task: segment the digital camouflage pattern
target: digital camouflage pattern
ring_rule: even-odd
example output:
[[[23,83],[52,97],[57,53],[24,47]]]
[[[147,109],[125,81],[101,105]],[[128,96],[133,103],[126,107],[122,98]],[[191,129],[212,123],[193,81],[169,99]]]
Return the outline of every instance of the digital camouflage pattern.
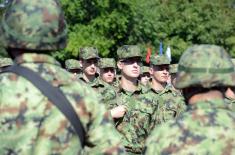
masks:
[[[225,100],[225,104],[226,102],[230,110],[231,109],[234,113],[235,111],[235,99],[229,98],[226,97]]]
[[[178,71],[178,64],[171,64],[170,67],[169,71],[171,75],[172,74],[176,74]]]
[[[145,155],[168,154],[176,154],[180,155],[185,154],[224,154],[229,155],[235,154],[235,139],[234,135],[235,127],[235,115],[225,106],[225,102],[222,100],[211,100],[211,101],[195,103],[193,106],[189,106],[187,112],[183,113],[176,121],[171,121],[159,127],[154,129],[154,130],[149,137],[146,143],[146,148]]]
[[[6,67],[14,64],[13,63],[13,62],[11,58],[0,58],[0,67]]]
[[[150,92],[152,95],[156,95],[156,94],[160,97],[156,99],[160,100],[159,101],[158,114],[156,117],[158,123],[162,123],[167,122],[167,121],[176,119],[179,116],[186,110],[186,107],[184,99],[182,95],[176,91],[171,87],[170,86],[166,86],[164,90],[160,91],[155,91],[152,87],[150,91]]]
[[[66,45],[66,24],[64,18],[64,16],[59,3],[59,0],[55,0],[48,2],[48,0],[40,0],[40,2],[37,0],[14,0],[10,3],[12,3],[9,8],[8,6],[6,12],[3,16],[1,23],[0,34],[1,34],[0,38],[0,42],[4,47],[8,47],[22,49],[28,49],[47,50],[45,51],[63,49]]]
[[[201,101],[199,100],[193,104],[188,104],[187,111],[185,112],[175,120],[170,121],[157,128],[155,128],[151,135],[147,140],[145,154],[151,155],[152,154],[194,154],[195,152],[198,154],[235,154],[235,139],[234,135],[235,125],[235,115],[231,110],[223,98],[219,99],[213,99]],[[232,84],[224,78],[232,79],[234,73],[232,64],[232,63],[226,52],[218,46],[212,45],[197,45],[188,49],[182,56],[179,63],[179,76],[177,76],[178,86],[181,88],[185,88],[194,86],[210,88],[211,87],[222,87]],[[190,77],[192,78],[185,78]]]
[[[101,58],[99,61],[99,65],[98,63],[99,68],[116,68],[116,61],[112,58]]]
[[[67,70],[74,69],[80,69],[81,70],[82,69],[81,65],[79,61],[75,59],[69,59],[65,61],[65,67]]]
[[[79,54],[80,58],[80,59],[84,59],[84,60],[88,59],[97,58],[98,59],[99,58],[98,53],[99,53],[97,48],[95,47],[84,47],[80,49],[80,56]]]
[[[1,85],[0,90],[0,120],[1,124],[0,129],[0,141],[3,142],[0,147],[0,154],[16,154],[20,155],[31,154],[81,154],[82,149],[78,137],[65,117],[44,95],[27,80],[12,73],[5,73],[0,75],[0,81]],[[77,113],[86,132],[86,142],[95,146],[88,149],[87,150],[89,154],[101,154],[110,153],[117,154],[122,153],[119,136],[114,127],[109,115],[101,104],[98,104],[98,100],[96,94],[89,88],[82,83],[74,80],[72,75],[62,69],[58,62],[53,58],[46,55],[34,54],[24,54],[24,55],[16,59],[16,63],[31,69],[53,85],[60,88],[72,105]],[[79,100],[79,95],[83,97],[82,101]]]
[[[235,76],[234,67],[230,57],[229,56],[222,47],[221,47],[214,45],[194,45],[186,50],[181,57],[178,69],[179,72],[178,77],[176,80],[176,87],[179,88],[184,88],[189,86],[198,85],[199,85],[205,88],[209,88],[215,86],[230,86],[234,85],[235,81]],[[199,60],[195,59],[197,58],[201,58]]]
[[[65,47],[66,33],[65,26],[65,22],[59,5],[59,1],[55,0],[13,0],[11,5],[6,11],[2,24],[1,30],[1,36],[5,42],[5,47],[16,48],[21,48],[19,51],[27,54],[21,54],[14,60],[16,64],[26,67],[32,70],[54,86],[60,89],[72,105],[80,119],[86,133],[85,137],[86,145],[85,149],[82,148],[77,136],[71,125],[61,112],[30,82],[24,78],[13,73],[4,73],[0,74],[0,124],[0,141],[2,142],[0,146],[0,155],[7,155],[12,154],[21,155],[64,154],[122,154],[123,150],[120,144],[119,134],[115,130],[109,114],[102,105],[98,104],[98,99],[94,92],[82,83],[73,79],[73,75],[62,69],[59,63],[53,58],[47,55],[39,54],[43,50],[57,50]],[[28,53],[30,49],[33,53]]]
[[[157,114],[157,107],[158,105],[157,100],[154,99],[156,95],[152,96],[146,92],[145,93],[140,85],[137,90],[133,92],[129,92],[121,88],[120,87],[117,93],[116,104],[114,107],[120,105],[124,105],[127,107],[127,111],[123,118],[118,119],[114,122],[116,122],[116,127],[119,132],[122,136],[122,139],[127,152],[136,153],[138,154],[142,152],[144,147],[145,141],[151,131],[155,125],[156,121],[154,116],[158,115]]]
[[[162,55],[153,55],[155,56],[151,56],[150,59],[150,64],[153,65],[170,65],[170,60],[166,57],[168,56]]]
[[[141,74],[145,73],[149,73],[149,67],[145,66],[141,66]]]
[[[119,47],[117,51],[118,60],[123,59],[125,59],[135,57],[142,57],[141,52],[140,46],[139,48],[137,45],[124,45],[120,47]]]

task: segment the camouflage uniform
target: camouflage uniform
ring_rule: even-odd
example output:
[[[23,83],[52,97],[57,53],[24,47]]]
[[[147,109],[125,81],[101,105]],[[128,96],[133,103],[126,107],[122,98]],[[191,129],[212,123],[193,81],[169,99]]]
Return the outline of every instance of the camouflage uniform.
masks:
[[[81,74],[82,69],[81,65],[79,61],[75,59],[69,59],[65,61],[65,69],[70,72],[74,74],[75,78],[75,79],[79,79],[79,75]]]
[[[171,87],[170,86],[166,86],[163,91],[157,91],[152,88],[151,87],[150,91],[154,96],[154,94],[158,94],[159,95],[161,99],[158,100],[161,100],[159,107],[159,113],[157,117],[157,120],[160,122],[165,122],[169,120],[173,119],[180,115],[186,108],[185,104],[184,99],[181,94],[180,94]],[[153,56],[155,57],[151,57],[150,60],[151,65],[169,65],[170,63],[169,59],[165,56]]]
[[[234,134],[235,128],[235,115],[228,108],[223,100],[224,99],[210,99],[212,100],[199,101],[193,104],[188,105],[187,111],[177,119],[169,122],[154,130],[146,143],[146,148],[145,154],[149,155],[154,154],[235,154],[235,138]],[[224,50],[224,49],[214,45],[195,45],[187,50],[180,58],[179,67],[179,75],[177,78],[177,88],[184,88],[197,86],[205,88],[233,86],[235,81],[235,75],[233,71],[233,67],[228,55]]]
[[[72,75],[63,69],[55,59],[47,55],[39,53],[45,50],[50,51],[61,49],[65,47],[66,39],[65,24],[61,9],[58,1],[52,0],[51,1],[45,0],[13,0],[11,5],[6,11],[0,29],[1,35],[0,40],[4,42],[5,48],[16,48],[23,52],[26,50],[26,53],[18,56],[15,59],[16,64],[22,66],[26,67],[32,70],[54,86],[60,89],[74,108],[80,119],[86,134],[85,139],[87,145],[85,150],[83,150],[76,134],[71,125],[62,113],[30,82],[24,78],[13,73],[4,73],[0,75],[0,141],[1,141],[0,150],[0,155],[10,154],[25,155],[70,154],[113,154],[119,154],[123,152],[118,135],[114,128],[109,115],[103,106],[97,103],[97,97],[93,91],[82,83],[72,80]],[[34,53],[28,53],[28,49],[33,50]],[[79,99],[81,95],[82,100]]]
[[[67,70],[76,69],[81,70],[82,68],[79,61],[75,59],[69,59],[65,61],[65,67]]]
[[[13,63],[13,62],[11,58],[0,58],[0,67],[6,67],[14,64]]]
[[[80,54],[79,56],[81,60],[93,59],[94,58],[99,59],[98,53],[98,49],[95,47],[84,47],[80,49]],[[86,83],[90,86],[93,87],[97,87],[95,86],[99,85],[98,78],[99,74],[98,76],[98,72],[95,76],[97,77],[92,81],[90,82],[86,82],[86,81],[81,73],[81,76],[80,74],[78,78]]]
[[[127,107],[127,111],[123,118],[116,120],[116,127],[118,131],[122,134],[123,138],[124,145],[127,151],[133,153],[141,153],[142,150],[146,139],[150,132],[153,128],[155,124],[155,121],[153,116],[155,116],[157,112],[157,103],[153,96],[143,91],[143,90],[139,85],[138,87],[134,92],[130,92],[126,90],[125,90],[120,86],[117,92],[117,96],[116,101],[117,105],[124,105]],[[119,48],[117,52],[119,59],[122,59],[134,57],[141,57],[140,50],[137,46],[126,45],[120,48]]]
[[[111,109],[112,105],[111,105],[110,101],[114,100],[116,98],[116,94],[115,90],[113,86],[105,82],[100,78],[98,78],[98,84],[96,88],[99,93],[100,94],[102,103],[104,103],[108,109]],[[98,65],[100,69],[101,68],[113,68],[115,71],[116,67],[116,63],[114,59],[112,58],[101,58]]]

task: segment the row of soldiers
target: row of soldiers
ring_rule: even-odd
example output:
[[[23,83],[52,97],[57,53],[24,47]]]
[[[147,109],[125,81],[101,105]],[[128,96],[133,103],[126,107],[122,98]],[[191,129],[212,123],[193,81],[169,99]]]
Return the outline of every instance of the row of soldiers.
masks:
[[[151,56],[148,71],[152,80],[144,86],[137,81],[140,77],[142,61],[140,48],[135,45],[124,45],[117,49],[117,66],[120,71],[120,76],[113,85],[105,80],[105,73],[115,72],[112,67],[104,68],[106,61],[99,61],[98,50],[92,47],[81,48],[80,59],[82,70],[81,74],[72,74],[65,70],[50,54],[55,51],[66,48],[66,24],[59,1],[55,0],[13,0],[6,9],[0,25],[0,42],[14,61],[12,66],[3,68],[0,77],[0,142],[0,154],[6,155],[11,154],[121,154],[227,154],[235,154],[235,116],[232,102],[225,99],[226,95],[234,93],[235,81],[235,75],[234,66],[229,55],[221,47],[214,45],[195,45],[188,48],[180,58],[177,75],[173,85],[181,91],[176,90],[166,82],[169,80],[169,60],[164,56],[157,55]],[[26,78],[17,72],[13,72],[13,68],[20,69],[27,69],[31,71],[29,76],[37,75],[56,90],[45,93],[32,79]],[[77,122],[76,124],[54,102],[47,93],[53,94],[58,89],[61,95],[55,97],[64,96],[69,104],[63,102],[64,108],[71,105],[73,109],[68,111]],[[76,68],[68,68],[72,73],[77,73]],[[97,67],[99,63],[99,77],[97,78]],[[80,124],[80,131],[77,132],[77,124]]]

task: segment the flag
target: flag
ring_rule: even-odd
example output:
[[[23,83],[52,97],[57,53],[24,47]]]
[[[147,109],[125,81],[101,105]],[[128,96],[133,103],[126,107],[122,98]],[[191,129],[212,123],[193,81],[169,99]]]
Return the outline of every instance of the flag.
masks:
[[[162,42],[160,42],[159,51],[160,57],[163,53],[163,46]]]
[[[152,49],[149,47],[147,49],[146,59],[146,63],[149,64],[150,62],[150,58]]]
[[[166,55],[170,62],[171,62],[171,51],[170,46],[168,46],[166,51]]]

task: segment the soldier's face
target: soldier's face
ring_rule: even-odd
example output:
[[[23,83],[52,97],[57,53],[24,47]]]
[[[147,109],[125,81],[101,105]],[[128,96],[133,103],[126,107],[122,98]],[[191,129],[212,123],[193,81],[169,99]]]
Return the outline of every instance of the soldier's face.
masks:
[[[142,73],[140,80],[141,84],[146,85],[147,85],[150,79],[150,74],[148,73],[144,73],[143,75]]]
[[[92,58],[94,59],[90,59],[84,60],[82,62],[83,72],[88,75],[95,75],[97,71],[97,69],[98,59],[94,58],[96,59]]]
[[[115,75],[115,69],[113,68],[102,68],[101,67],[100,72],[101,79],[107,83],[112,83],[114,81]]]
[[[133,78],[137,78],[140,74],[141,58],[137,57],[133,57],[135,58],[130,58],[123,60],[119,61],[118,65],[119,69],[123,70],[122,71],[122,74],[129,77]]]
[[[153,80],[154,80],[160,83],[167,83],[169,76],[169,65],[154,65],[150,68],[150,72],[153,78]]]

